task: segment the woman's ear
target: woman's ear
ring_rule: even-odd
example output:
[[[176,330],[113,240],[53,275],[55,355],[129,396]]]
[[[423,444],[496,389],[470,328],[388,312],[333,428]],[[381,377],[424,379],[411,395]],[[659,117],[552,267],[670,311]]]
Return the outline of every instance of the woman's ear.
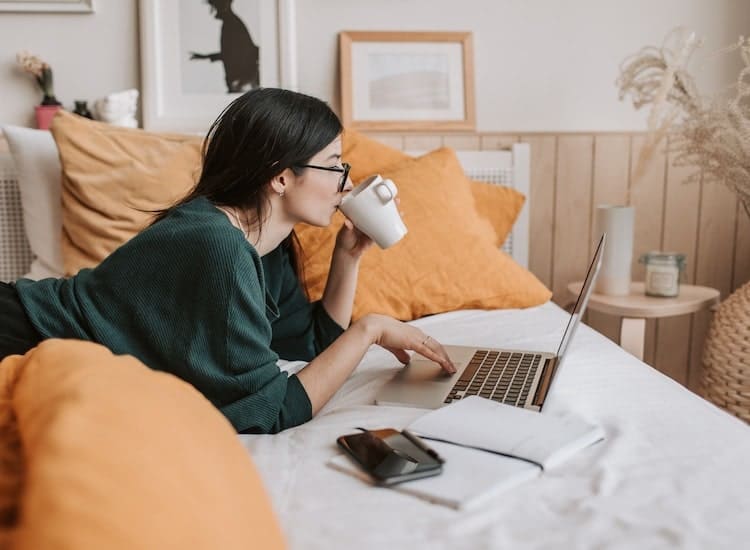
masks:
[[[278,175],[273,178],[270,184],[272,191],[277,194],[281,196],[285,193],[286,187],[286,183],[285,179],[282,175]]]
[[[281,196],[283,196],[287,189],[288,184],[292,181],[295,176],[293,171],[289,168],[287,168],[279,174],[272,179],[270,183],[273,192]]]
[[[287,173],[292,171],[287,169],[282,172],[278,174],[271,179],[271,190],[278,195],[283,196],[286,191],[286,187],[289,180]]]

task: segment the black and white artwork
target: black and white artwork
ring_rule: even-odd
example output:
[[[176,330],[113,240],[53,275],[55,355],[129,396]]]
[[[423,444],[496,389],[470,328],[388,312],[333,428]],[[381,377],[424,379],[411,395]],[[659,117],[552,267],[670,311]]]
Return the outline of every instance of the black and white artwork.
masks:
[[[291,40],[294,30],[294,0],[139,0],[141,67],[142,71],[143,127],[150,130],[203,133],[230,102],[248,90],[260,87],[287,87],[294,84],[294,49]],[[288,53],[282,58],[281,50]]]
[[[180,0],[179,5],[180,60],[182,92],[190,94],[241,93],[260,86],[262,30],[260,4],[265,0]]]

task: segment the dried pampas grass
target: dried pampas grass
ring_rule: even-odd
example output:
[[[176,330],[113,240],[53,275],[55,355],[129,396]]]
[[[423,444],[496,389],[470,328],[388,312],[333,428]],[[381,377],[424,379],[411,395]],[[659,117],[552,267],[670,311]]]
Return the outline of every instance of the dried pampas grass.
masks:
[[[687,66],[694,52],[703,43],[693,34],[682,27],[669,32],[662,48],[646,47],[622,63],[617,81],[620,99],[630,96],[635,108],[651,105],[648,121],[649,136],[638,162],[635,175],[636,181],[642,173],[648,160],[660,142],[669,134],[670,138],[669,150],[675,153],[674,165],[694,167],[696,171],[689,176],[687,181],[710,180],[724,183],[735,193],[750,217],[750,39],[741,38],[724,52],[738,51],[743,61],[743,67],[729,97],[706,98],[699,93]]]

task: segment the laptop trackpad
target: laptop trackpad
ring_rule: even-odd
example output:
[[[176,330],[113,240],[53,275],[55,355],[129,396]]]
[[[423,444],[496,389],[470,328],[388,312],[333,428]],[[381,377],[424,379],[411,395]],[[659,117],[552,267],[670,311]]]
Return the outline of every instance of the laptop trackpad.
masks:
[[[426,359],[417,358],[413,358],[408,365],[404,367],[402,371],[397,375],[397,379],[402,382],[414,382],[423,383],[428,381],[443,382],[447,382],[455,375],[451,375],[444,371],[441,366],[434,362]]]
[[[448,374],[437,364],[429,360],[420,358],[413,358],[411,362],[394,376],[377,395],[375,400],[377,404],[386,405],[408,406],[433,409],[442,406],[445,397],[459,376],[459,373],[452,375]]]

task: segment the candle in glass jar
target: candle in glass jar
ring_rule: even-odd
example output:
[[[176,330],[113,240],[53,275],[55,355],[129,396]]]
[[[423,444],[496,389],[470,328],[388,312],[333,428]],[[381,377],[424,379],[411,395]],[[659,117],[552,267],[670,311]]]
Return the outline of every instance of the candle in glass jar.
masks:
[[[642,255],[639,261],[645,264],[646,269],[645,286],[645,293],[650,296],[665,297],[676,297],[679,293],[679,282],[680,274],[685,265],[685,258],[684,254],[654,251]]]

